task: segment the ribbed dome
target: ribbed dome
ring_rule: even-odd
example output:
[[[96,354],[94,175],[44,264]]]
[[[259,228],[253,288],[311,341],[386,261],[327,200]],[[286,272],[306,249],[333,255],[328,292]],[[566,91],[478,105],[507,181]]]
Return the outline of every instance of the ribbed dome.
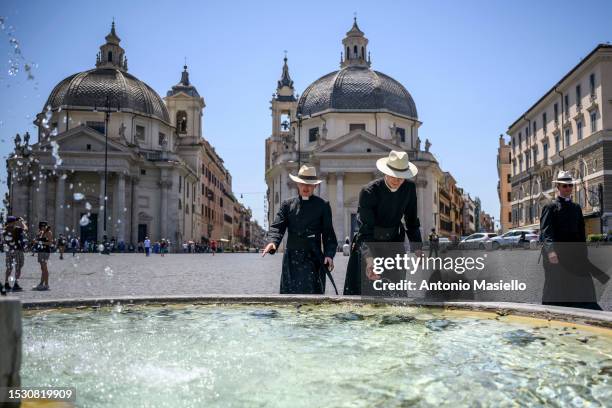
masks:
[[[60,108],[91,108],[104,106],[107,94],[114,109],[119,105],[122,110],[128,110],[152,116],[169,123],[169,115],[166,107],[159,95],[148,85],[127,72],[114,68],[97,68],[72,75],[61,81],[52,91],[43,109],[50,105],[52,109]]]
[[[347,111],[387,111],[417,119],[417,113],[416,106],[409,92],[397,81],[381,72],[375,71],[363,66],[348,66],[340,70],[333,72],[322,77],[310,85],[303,93],[298,103],[298,110],[303,115],[311,116],[326,110]]]

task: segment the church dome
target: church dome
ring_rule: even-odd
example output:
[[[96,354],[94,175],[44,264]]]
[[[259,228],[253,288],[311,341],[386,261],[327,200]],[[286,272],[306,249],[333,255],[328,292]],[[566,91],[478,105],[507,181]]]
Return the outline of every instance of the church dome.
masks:
[[[44,107],[50,106],[54,110],[60,107],[64,109],[104,107],[107,95],[113,108],[119,107],[123,110],[136,112],[155,117],[166,122],[170,121],[167,109],[160,96],[149,86],[132,75],[120,69],[108,67],[109,68],[98,68],[75,74],[64,79],[53,89]]]
[[[167,109],[161,98],[150,86],[128,73],[127,60],[124,49],[120,45],[120,39],[116,34],[114,20],[109,33],[105,38],[106,42],[101,46],[96,58],[96,68],[69,76],[57,84],[48,98],[43,110],[50,106],[52,110],[60,108],[65,109],[91,109],[103,107],[107,104],[107,98],[113,109],[119,108],[123,110],[142,114],[156,118],[166,122],[170,121]]]
[[[380,72],[372,70],[366,65],[348,65],[338,71],[334,71],[320,78],[306,88],[298,103],[298,110],[303,115],[311,116],[324,111],[371,111],[388,112],[418,119],[416,106],[409,92],[396,80]]]

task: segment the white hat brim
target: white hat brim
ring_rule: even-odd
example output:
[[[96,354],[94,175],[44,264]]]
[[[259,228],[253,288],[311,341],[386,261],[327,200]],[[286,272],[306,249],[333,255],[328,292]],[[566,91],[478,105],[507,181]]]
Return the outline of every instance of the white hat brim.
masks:
[[[388,164],[389,157],[385,157],[377,160],[376,165],[377,169],[383,173],[392,177],[408,179],[413,178],[417,175],[418,169],[413,163],[409,162],[408,165],[408,169],[404,171],[399,171],[391,169],[387,164]]]
[[[578,184],[578,180],[573,180],[569,181],[565,180],[553,180],[552,183],[557,184],[574,184],[572,185]]]
[[[295,176],[291,174],[289,174],[289,176],[294,182],[299,183],[313,185],[317,185],[321,183],[323,181],[321,180],[305,180],[299,177],[300,176]]]

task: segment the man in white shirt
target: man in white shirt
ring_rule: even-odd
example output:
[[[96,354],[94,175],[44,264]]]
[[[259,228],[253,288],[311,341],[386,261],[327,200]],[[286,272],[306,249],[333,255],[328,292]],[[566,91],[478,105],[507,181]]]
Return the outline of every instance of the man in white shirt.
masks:
[[[151,242],[149,238],[148,239],[148,235],[146,238],[145,236],[144,245],[145,253],[147,257],[150,255],[151,246]]]

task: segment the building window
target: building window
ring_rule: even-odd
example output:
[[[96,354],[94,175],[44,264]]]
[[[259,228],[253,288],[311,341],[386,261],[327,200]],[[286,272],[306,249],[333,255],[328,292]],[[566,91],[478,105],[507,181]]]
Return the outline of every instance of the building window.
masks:
[[[136,139],[144,141],[145,139],[145,128],[144,126],[136,125],[135,130],[136,135]]]
[[[349,124],[349,131],[358,130],[358,129],[363,130],[367,129],[366,128],[365,124],[361,123],[353,123]]]
[[[517,171],[516,161],[513,161],[513,174],[516,175],[517,173],[517,172],[516,169]]]
[[[146,170],[145,169],[141,169],[140,172],[141,175],[146,175]]]
[[[568,147],[570,144],[570,130],[569,128],[565,130],[565,147]]]
[[[178,184],[179,188],[178,190],[180,194],[182,190],[182,176],[179,175],[179,182]]]
[[[544,164],[545,166],[548,161],[548,143],[544,143],[543,146],[543,156]]]
[[[319,133],[319,129],[320,128],[317,127],[309,129],[309,142],[311,143],[316,141],[318,137]]]
[[[558,124],[558,117],[559,113],[558,108],[558,103],[554,103],[554,120],[555,124]]]
[[[513,201],[511,199],[511,192],[508,192],[507,195],[507,201],[509,202]]]
[[[97,131],[102,134],[106,133],[105,132],[105,122],[93,121],[87,121],[86,124],[86,126]]]
[[[185,187],[186,197],[189,198],[189,187],[187,183],[185,181]]]
[[[406,141],[405,133],[405,129],[403,128],[398,128],[400,127],[396,128],[397,133],[399,136],[400,141],[401,143],[405,143]]]
[[[112,51],[108,51],[107,56],[107,62],[112,62]]]
[[[91,144],[87,144],[86,147],[86,149],[87,151],[91,151]]]
[[[158,134],[158,143],[160,146],[164,146],[166,142],[166,135],[164,133],[160,132]]]
[[[182,209],[182,202],[180,198],[178,201],[178,209]]]
[[[537,122],[538,121],[534,120],[532,125],[533,129],[533,133],[534,139],[535,139],[537,131]]]
[[[224,205],[223,199],[221,196],[219,200],[220,204],[220,207],[223,207]]]
[[[519,151],[522,147],[522,134],[520,131],[518,136],[519,144]]]
[[[526,170],[530,168],[530,155],[528,151],[527,150],[524,154],[525,162],[525,168]]]
[[[568,116],[569,114],[569,94],[565,94],[564,99],[564,112],[565,116]]]
[[[560,138],[558,134],[556,135],[555,136],[555,153],[558,153],[560,150]]]
[[[576,95],[576,104],[579,109],[581,106],[581,86],[579,85],[577,85],[575,89]]]
[[[532,162],[534,166],[537,162],[538,150],[537,145],[532,148],[533,160]]]
[[[594,111],[590,113],[591,131],[593,133],[597,131],[597,123],[596,119],[597,117],[597,113],[598,112]]]
[[[593,73],[591,73],[589,78],[590,90],[590,94],[591,96],[595,96],[595,74]]]
[[[510,183],[511,181],[511,176],[508,172],[507,177],[507,183]]]
[[[512,222],[512,216],[511,212],[508,212],[508,222]]]
[[[547,129],[547,114],[545,111],[542,115],[543,128],[543,132],[546,133]]]
[[[579,121],[578,121],[576,125],[577,125],[577,138],[578,140],[582,140],[583,136],[583,124],[581,120]]]

